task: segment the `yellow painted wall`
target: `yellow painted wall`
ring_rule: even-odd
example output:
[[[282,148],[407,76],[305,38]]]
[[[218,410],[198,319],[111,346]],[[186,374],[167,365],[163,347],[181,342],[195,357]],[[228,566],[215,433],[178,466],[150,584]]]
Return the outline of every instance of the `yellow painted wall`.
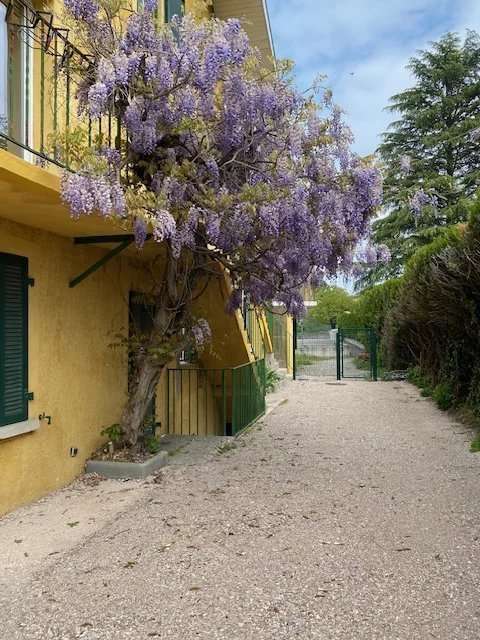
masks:
[[[131,289],[138,290],[141,273],[135,262],[126,257],[117,257],[72,290],[67,283],[105,253],[100,249],[74,246],[70,239],[0,218],[0,251],[24,256],[29,259],[29,275],[35,279],[35,285],[29,292],[29,390],[34,392],[34,399],[29,406],[29,417],[33,418],[44,412],[52,417],[52,425],[42,424],[37,431],[0,441],[0,514],[68,483],[82,472],[85,460],[102,442],[101,429],[118,421],[126,397],[127,383],[127,361],[124,350],[112,349],[109,345],[116,341],[115,334],[128,332],[128,296]],[[236,315],[227,315],[224,311],[225,300],[221,288],[211,287],[200,310],[213,328],[213,346],[202,355],[201,367],[213,362],[218,366],[232,366],[248,361],[248,349]],[[214,402],[210,402],[219,391],[211,382],[206,390],[209,404],[207,413],[211,421],[207,433],[215,433],[219,424]],[[165,389],[163,381],[157,396],[158,417],[165,429]],[[69,457],[70,446],[79,448],[77,457]],[[176,423],[176,431],[185,433],[185,428]]]
[[[210,18],[213,14],[213,4],[212,0],[186,0],[185,7],[187,13],[191,13],[193,15],[197,18]]]
[[[287,371],[289,374],[293,373],[293,360],[294,356],[293,343],[293,318],[289,315],[285,315],[286,333],[287,338],[286,341],[286,353]]]
[[[71,220],[58,198],[58,178],[3,151],[0,152],[0,251],[24,256],[29,259],[29,275],[36,280],[29,293],[29,390],[34,393],[34,399],[29,405],[29,417],[33,418],[44,412],[52,417],[52,424],[43,423],[37,431],[0,441],[0,514],[39,497],[68,483],[82,472],[85,460],[102,442],[101,429],[118,421],[126,397],[128,369],[125,351],[108,346],[116,341],[115,334],[128,331],[128,297],[130,289],[138,290],[141,279],[140,267],[125,255],[114,259],[74,289],[68,287],[69,280],[83,271],[105,253],[105,249],[75,246],[67,236],[115,232],[114,228],[104,229],[105,221],[92,217],[78,222],[74,232]],[[199,366],[212,368],[237,366],[253,359],[240,314],[225,314],[225,303],[228,296],[228,284],[223,276],[211,281],[196,307],[197,316],[208,320],[213,334],[212,346],[201,354]],[[218,383],[210,380],[205,387],[205,407],[199,406],[199,415],[208,415],[208,433],[218,432]],[[39,146],[39,78],[40,54],[36,50],[34,60],[34,145]],[[187,0],[185,8],[199,18],[211,16],[211,0]],[[164,431],[166,424],[166,387],[163,379],[158,390],[157,412]],[[45,86],[45,115],[47,126],[52,122],[51,91]],[[185,423],[172,422],[177,433],[185,433]],[[78,456],[70,457],[70,447],[78,447]]]
[[[99,272],[74,289],[68,289],[69,279],[83,270],[103,254],[99,250],[74,247],[71,240],[0,219],[0,251],[25,256],[29,259],[29,273],[36,281],[29,293],[29,390],[35,393],[29,407],[30,417],[35,417],[44,412],[53,418],[50,426],[43,422],[38,431],[0,442],[0,513],[38,497],[70,481],[81,472],[86,458],[101,442],[100,430],[118,420],[120,409],[125,399],[127,380],[127,362],[122,351],[109,348],[114,334],[128,327],[128,289],[132,273],[127,261],[120,258],[111,262]],[[74,458],[69,456],[69,447],[78,447],[80,453]]]

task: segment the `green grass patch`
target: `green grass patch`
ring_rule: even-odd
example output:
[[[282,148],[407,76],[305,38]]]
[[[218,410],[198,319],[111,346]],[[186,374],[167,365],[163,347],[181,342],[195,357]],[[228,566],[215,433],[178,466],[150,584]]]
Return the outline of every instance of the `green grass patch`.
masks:
[[[421,387],[420,395],[423,397],[432,397],[433,393],[433,388],[428,385],[422,388]]]
[[[330,361],[335,362],[335,356],[319,356],[305,353],[301,352],[297,352],[295,355],[295,361],[297,366],[302,366],[313,365],[320,362],[325,361]]]
[[[476,453],[480,452],[480,433],[476,435],[476,436],[472,441],[470,446],[470,450],[472,453]]]
[[[367,353],[366,357],[362,354],[353,358],[353,363],[357,369],[364,370],[370,370],[371,366],[370,357]]]

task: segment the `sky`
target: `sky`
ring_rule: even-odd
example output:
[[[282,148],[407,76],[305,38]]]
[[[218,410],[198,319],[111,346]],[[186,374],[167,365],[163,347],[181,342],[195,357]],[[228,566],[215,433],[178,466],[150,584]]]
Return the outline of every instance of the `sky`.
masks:
[[[325,82],[333,91],[334,99],[344,110],[355,137],[354,150],[363,155],[373,153],[380,141],[380,136],[392,119],[392,114],[385,111],[390,96],[412,85],[409,71],[405,68],[409,58],[419,49],[427,47],[429,43],[448,31],[455,31],[464,34],[467,28],[480,31],[480,0],[340,0],[267,0],[275,48],[277,57],[293,59],[296,64],[296,82],[301,89],[307,89],[318,75],[327,75]]]

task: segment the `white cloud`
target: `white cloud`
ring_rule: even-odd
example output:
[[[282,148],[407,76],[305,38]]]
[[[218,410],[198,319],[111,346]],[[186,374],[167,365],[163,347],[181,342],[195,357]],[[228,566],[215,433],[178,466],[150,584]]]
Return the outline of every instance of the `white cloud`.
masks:
[[[293,58],[297,64],[297,81],[301,87],[308,87],[316,75],[326,73],[336,101],[345,109],[356,138],[356,149],[364,154],[373,152],[380,141],[379,135],[392,119],[392,115],[384,111],[390,96],[408,86],[411,80],[405,66],[417,49],[427,47],[429,42],[449,30],[462,32],[467,28],[480,29],[480,2],[476,0],[379,0],[344,0],[340,3],[330,0],[269,0],[274,39],[279,56]]]

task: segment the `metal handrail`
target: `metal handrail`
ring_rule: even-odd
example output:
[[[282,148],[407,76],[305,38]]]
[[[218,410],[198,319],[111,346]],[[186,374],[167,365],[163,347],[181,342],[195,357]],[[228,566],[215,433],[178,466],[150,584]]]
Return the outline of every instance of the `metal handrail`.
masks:
[[[168,433],[180,433],[184,435],[236,435],[258,419],[265,411],[266,375],[265,359],[261,359],[234,367],[204,369],[191,367],[169,368],[167,372],[166,397],[166,424]]]
[[[84,73],[88,74],[93,64],[93,57],[83,52],[69,40],[70,29],[54,25],[54,17],[51,12],[36,10],[27,0],[9,0],[5,17],[10,29],[14,29],[26,48],[39,51],[39,65],[34,71],[40,75],[34,86],[35,93],[32,101],[28,87],[28,77],[30,73],[29,56],[26,56],[27,64],[24,70],[26,86],[22,99],[26,123],[24,130],[20,135],[13,135],[11,127],[5,131],[0,130],[0,136],[5,142],[7,149],[11,145],[35,155],[43,163],[52,163],[60,168],[70,168],[71,156],[69,135],[76,128],[83,130],[89,146],[97,144],[119,147],[121,134],[120,121],[115,117],[113,110],[103,118],[93,121],[78,121],[78,127],[74,127],[75,111],[75,88]],[[58,144],[59,136],[64,136],[64,149]],[[32,141],[29,132],[32,121],[36,126],[32,133]],[[50,117],[46,114],[48,106],[52,107]],[[79,69],[83,70],[80,77],[77,73]]]

